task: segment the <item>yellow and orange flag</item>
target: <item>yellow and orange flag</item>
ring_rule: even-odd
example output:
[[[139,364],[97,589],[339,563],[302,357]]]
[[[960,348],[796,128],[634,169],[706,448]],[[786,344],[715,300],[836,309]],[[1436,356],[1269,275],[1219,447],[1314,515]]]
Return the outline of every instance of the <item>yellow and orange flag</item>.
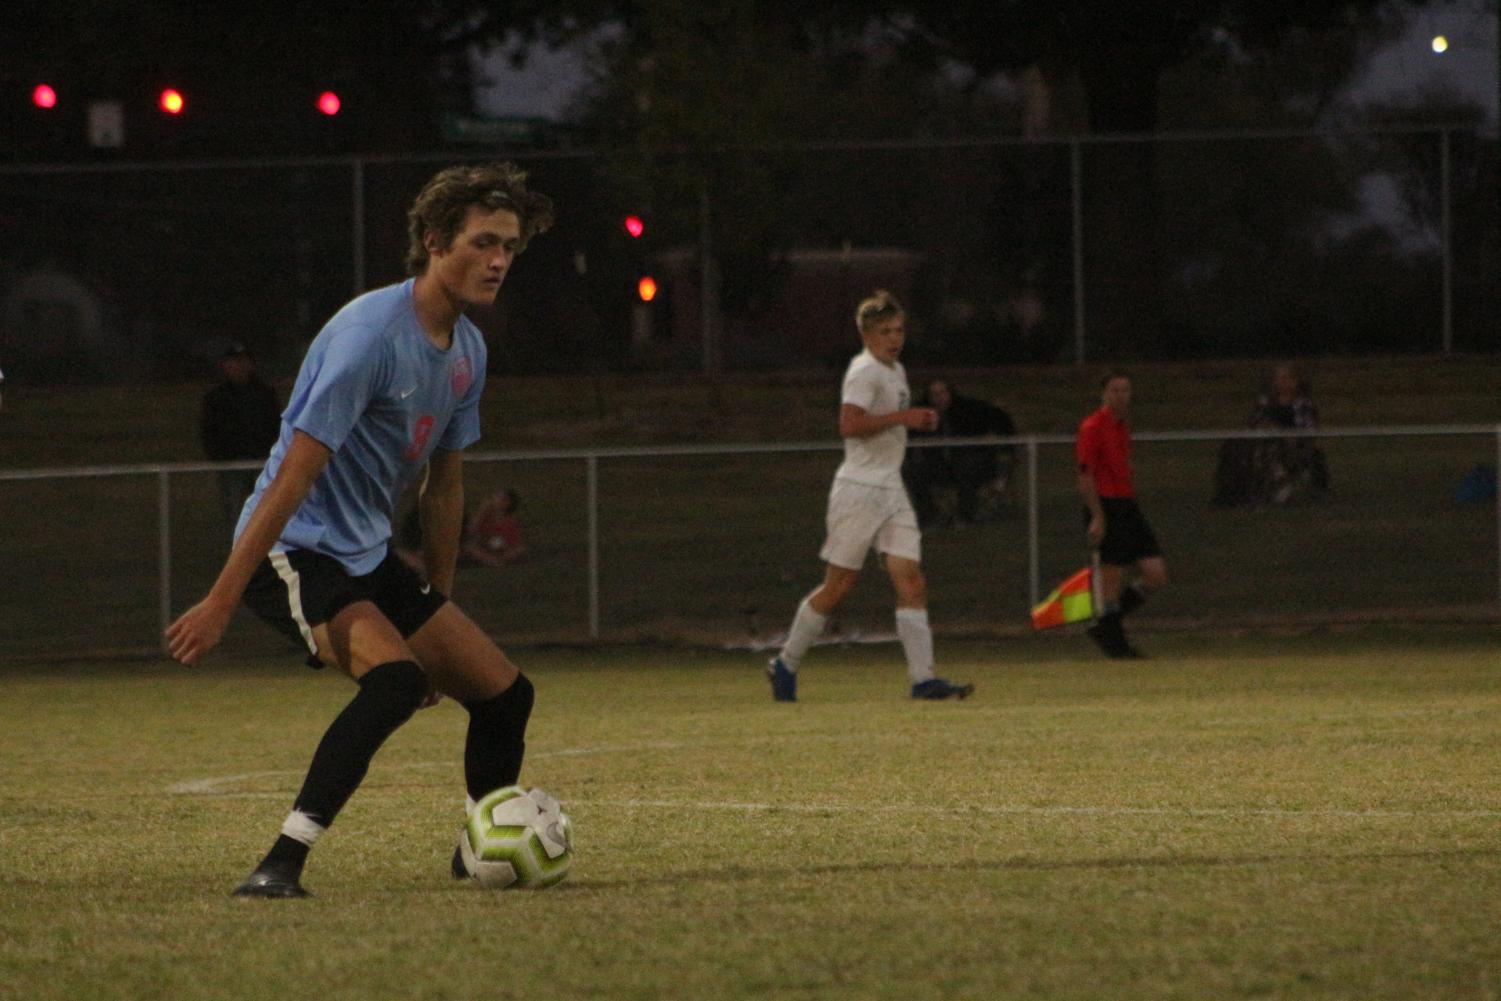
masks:
[[[1031,611],[1033,629],[1041,630],[1092,619],[1095,613],[1095,604],[1092,591],[1094,569],[1086,567],[1071,575]]]

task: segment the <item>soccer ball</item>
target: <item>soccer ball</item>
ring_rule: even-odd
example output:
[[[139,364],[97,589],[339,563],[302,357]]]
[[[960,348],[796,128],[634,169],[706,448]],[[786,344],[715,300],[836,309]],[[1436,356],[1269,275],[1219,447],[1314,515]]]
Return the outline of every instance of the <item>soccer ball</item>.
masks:
[[[508,786],[490,792],[477,802],[458,841],[464,870],[481,885],[492,888],[542,888],[556,884],[566,876],[571,862],[571,823],[556,799],[540,789],[527,790],[519,786]]]

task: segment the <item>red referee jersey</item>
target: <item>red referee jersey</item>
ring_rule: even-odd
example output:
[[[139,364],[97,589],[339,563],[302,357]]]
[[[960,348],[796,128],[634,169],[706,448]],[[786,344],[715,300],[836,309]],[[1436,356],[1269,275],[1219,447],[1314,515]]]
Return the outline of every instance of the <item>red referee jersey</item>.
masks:
[[[1103,406],[1083,420],[1078,429],[1076,441],[1076,455],[1080,471],[1092,475],[1098,495],[1103,498],[1129,498],[1135,496],[1130,463],[1132,448],[1129,426],[1107,407]]]

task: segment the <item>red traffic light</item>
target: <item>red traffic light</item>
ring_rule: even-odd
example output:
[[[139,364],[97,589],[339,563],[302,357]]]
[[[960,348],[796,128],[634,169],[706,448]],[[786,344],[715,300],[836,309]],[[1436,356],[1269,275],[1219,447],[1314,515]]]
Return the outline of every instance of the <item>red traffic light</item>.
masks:
[[[56,106],[58,99],[55,89],[47,84],[43,83],[37,85],[32,92],[32,102],[37,108],[46,109],[51,109]]]
[[[644,302],[650,302],[655,299],[658,292],[658,286],[654,278],[648,275],[641,278],[638,282],[637,290],[640,299]]]
[[[183,96],[178,90],[171,88],[166,88],[159,94],[158,106],[163,112],[174,115],[181,113],[185,107],[185,100]]]
[[[645,228],[643,219],[640,216],[632,214],[627,216],[624,220],[624,230],[633,238],[638,238],[642,236]]]
[[[316,102],[318,110],[323,114],[331,117],[338,114],[342,106],[339,96],[334,91],[324,91],[318,97]]]

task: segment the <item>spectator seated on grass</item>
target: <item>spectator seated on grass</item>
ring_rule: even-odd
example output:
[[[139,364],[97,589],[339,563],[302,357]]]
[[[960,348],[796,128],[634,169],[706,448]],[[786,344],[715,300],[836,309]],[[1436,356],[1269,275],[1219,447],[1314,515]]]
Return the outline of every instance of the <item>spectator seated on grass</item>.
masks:
[[[992,446],[945,446],[908,449],[903,474],[921,527],[975,523],[983,513],[990,513],[1005,494],[1015,462],[1016,445]],[[931,379],[918,406],[930,406],[939,416],[936,431],[910,431],[912,439],[1011,436],[1016,435],[1016,425],[1007,411],[988,402],[958,394],[946,379]]]
[[[500,488],[483,501],[466,520],[465,533],[461,550],[461,559],[479,565],[498,567],[511,563],[523,556],[526,550],[524,535],[517,513],[520,505],[520,496],[511,488]]]
[[[511,488],[501,488],[489,496],[465,518],[458,562],[459,566],[475,566],[500,567],[514,562],[525,554],[526,548],[523,530],[516,513],[520,505],[520,496]],[[400,531],[393,541],[393,548],[399,558],[419,574],[425,574],[425,561],[422,545],[422,531],[418,509],[414,505],[401,521]]]
[[[1213,502],[1216,506],[1257,505],[1283,505],[1301,497],[1315,499],[1326,495],[1330,483],[1325,455],[1312,437],[1299,436],[1286,438],[1234,439],[1222,443],[1219,453]],[[1311,397],[1309,385],[1291,362],[1275,365],[1247,422],[1252,429],[1311,429],[1319,427],[1319,412]]]

